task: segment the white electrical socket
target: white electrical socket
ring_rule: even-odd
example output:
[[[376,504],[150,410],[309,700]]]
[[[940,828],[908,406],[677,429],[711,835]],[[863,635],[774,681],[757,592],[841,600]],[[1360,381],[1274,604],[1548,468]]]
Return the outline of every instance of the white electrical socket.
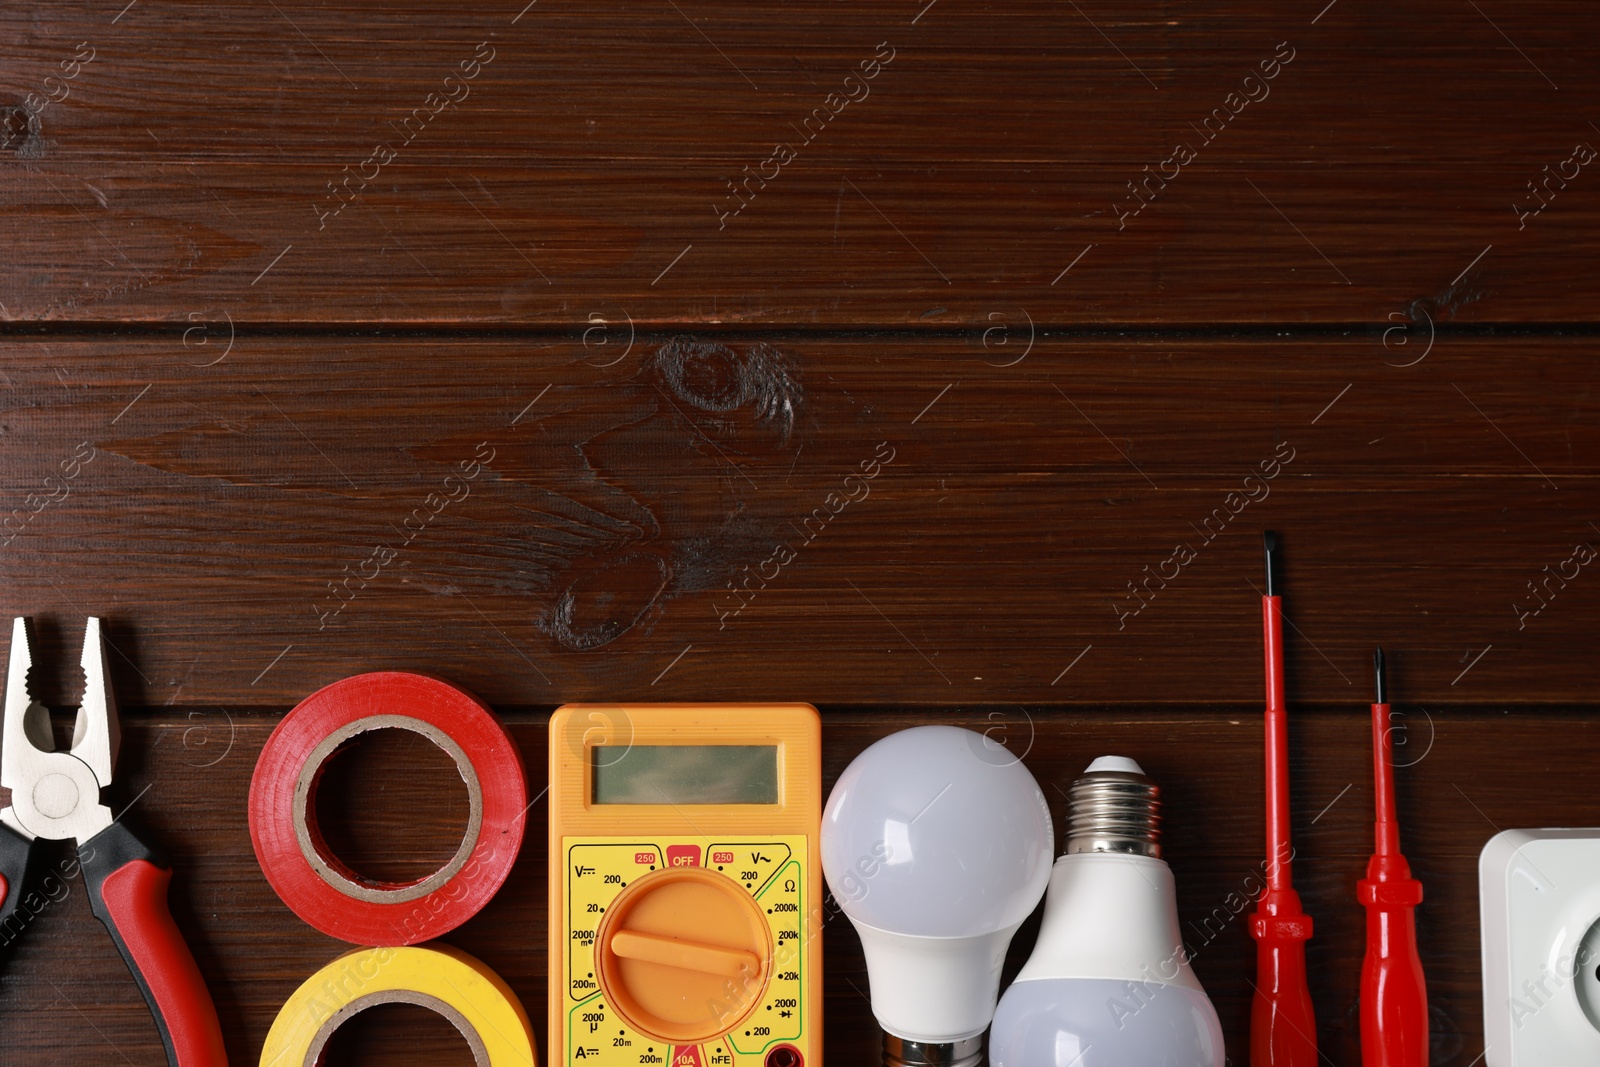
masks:
[[[1600,828],[1509,830],[1492,837],[1481,853],[1479,863],[1486,1067],[1591,1067],[1600,1062]]]

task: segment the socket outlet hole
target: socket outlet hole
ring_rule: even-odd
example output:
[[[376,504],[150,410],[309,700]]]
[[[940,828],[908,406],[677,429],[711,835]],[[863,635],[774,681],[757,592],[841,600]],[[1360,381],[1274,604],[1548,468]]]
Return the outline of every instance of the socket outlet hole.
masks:
[[[1581,1007],[1591,1026],[1600,1032],[1600,965],[1595,965],[1600,958],[1600,920],[1595,920],[1582,939],[1577,950],[1574,972],[1575,992]]]

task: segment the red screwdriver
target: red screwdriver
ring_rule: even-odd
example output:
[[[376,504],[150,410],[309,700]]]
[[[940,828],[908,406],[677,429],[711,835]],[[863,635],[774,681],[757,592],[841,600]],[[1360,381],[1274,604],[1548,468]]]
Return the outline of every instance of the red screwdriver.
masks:
[[[1414,910],[1424,897],[1421,883],[1413,878],[1406,858],[1401,854],[1394,787],[1389,705],[1387,699],[1384,653],[1380,647],[1375,654],[1376,702],[1371,706],[1376,814],[1375,851],[1369,861],[1366,878],[1358,882],[1358,898],[1367,910],[1367,946],[1362,975],[1360,1010],[1363,1067],[1427,1067],[1429,1049],[1429,1020],[1424,974],[1418,953]]]
[[[1290,841],[1287,723],[1283,662],[1281,598],[1276,593],[1276,534],[1268,530],[1263,538],[1266,567],[1266,590],[1263,600],[1265,682],[1267,886],[1250,921],[1250,932],[1258,943],[1256,984],[1252,1006],[1251,1067],[1316,1067],[1318,1060],[1315,1019],[1306,979],[1305,943],[1312,935],[1313,925],[1292,885],[1292,848]]]

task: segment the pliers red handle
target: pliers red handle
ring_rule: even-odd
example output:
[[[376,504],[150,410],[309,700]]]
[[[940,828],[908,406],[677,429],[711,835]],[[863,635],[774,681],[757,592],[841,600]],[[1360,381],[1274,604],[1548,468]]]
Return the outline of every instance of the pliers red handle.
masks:
[[[226,1056],[214,1004],[196,963],[167,906],[167,888],[172,874],[168,866],[100,801],[100,790],[110,783],[120,737],[99,619],[88,618],[82,662],[86,686],[70,752],[55,751],[48,710],[33,699],[27,685],[32,661],[25,620],[19,617],[14,624],[0,748],[0,784],[12,790],[12,804],[0,811],[0,946],[8,943],[23,926],[16,913],[31,880],[41,840],[74,839],[92,910],[106,927],[148,1002],[164,1043],[170,1067],[226,1067]]]

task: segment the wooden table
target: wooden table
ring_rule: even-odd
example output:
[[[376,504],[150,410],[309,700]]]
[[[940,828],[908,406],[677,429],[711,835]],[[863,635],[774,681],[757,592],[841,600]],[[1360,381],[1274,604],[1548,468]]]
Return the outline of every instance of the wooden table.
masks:
[[[918,722],[1000,731],[1038,777],[1060,824],[1066,785],[1097,754],[1134,755],[1163,786],[1182,917],[1237,1064],[1245,1061],[1253,947],[1231,902],[1260,860],[1259,531],[1284,533],[1299,886],[1318,925],[1309,958],[1329,1062],[1355,1064],[1363,918],[1353,892],[1370,847],[1369,654],[1383,643],[1406,730],[1400,789],[1407,852],[1428,890],[1419,921],[1434,1013],[1434,1067],[1469,1067],[1482,1052],[1475,856],[1497,828],[1598,824],[1592,545],[1600,535],[1595,292],[1599,262],[1600,14],[1543,0],[1170,4],[618,0],[442,7],[417,1],[63,2],[0,9],[0,503],[4,610],[38,620],[46,703],[75,705],[82,615],[106,617],[127,734],[115,796],[176,860],[173,907],[215,992],[234,1063],[252,1063],[284,997],[342,947],[294,919],[258,874],[244,819],[254,757],[280,714],[317,687],[365,669],[413,669],[446,675],[501,709],[542,789],[548,711],[572,700],[809,700],[824,708],[828,783],[869,740]],[[145,1007],[74,883],[0,966],[7,1064],[163,1062]],[[452,851],[465,813],[448,765],[407,741],[377,739],[350,755],[324,802],[345,856],[374,874],[424,874]],[[532,832],[508,885],[450,941],[496,967],[526,1003],[545,1048],[545,841]],[[341,1033],[338,1063],[466,1063],[467,1045],[422,1009],[382,1008]],[[857,939],[841,921],[827,928],[826,1044],[834,1064],[872,1062],[878,1043]]]

